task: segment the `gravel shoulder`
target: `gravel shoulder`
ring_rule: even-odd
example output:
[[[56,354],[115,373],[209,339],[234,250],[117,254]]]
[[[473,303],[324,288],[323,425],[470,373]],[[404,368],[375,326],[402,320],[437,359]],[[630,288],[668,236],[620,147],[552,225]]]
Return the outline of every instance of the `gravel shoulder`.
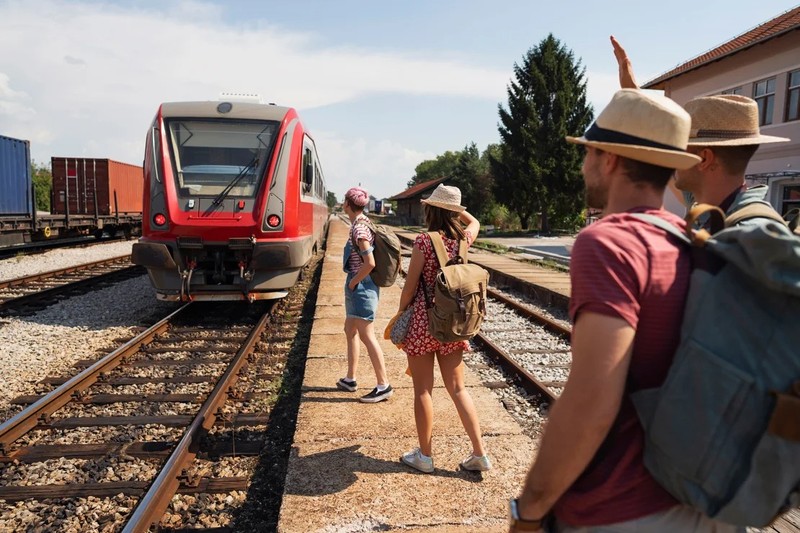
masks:
[[[162,316],[177,306],[174,302],[158,302],[146,276],[141,276],[88,294],[69,298],[29,316],[0,318],[0,419],[5,419],[18,408],[9,408],[8,401],[19,395],[36,393],[36,382],[48,376],[74,373],[72,366],[76,361],[97,358],[99,352],[111,349],[118,345],[120,340],[135,336],[137,328],[151,324],[154,317]],[[0,279],[6,279],[104,259],[129,253],[133,242],[118,242],[78,249],[64,249],[31,256],[20,256],[0,261]]]

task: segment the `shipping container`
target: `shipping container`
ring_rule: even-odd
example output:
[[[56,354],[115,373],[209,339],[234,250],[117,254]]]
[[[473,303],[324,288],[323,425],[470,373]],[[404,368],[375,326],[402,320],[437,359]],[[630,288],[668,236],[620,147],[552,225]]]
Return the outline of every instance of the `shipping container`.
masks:
[[[0,215],[30,215],[33,207],[32,194],[32,182],[30,158],[30,148],[29,141],[16,139],[0,135]]]
[[[52,157],[53,188],[52,207],[52,214],[87,215],[112,215],[142,212],[143,182],[143,172],[142,167],[106,159]]]

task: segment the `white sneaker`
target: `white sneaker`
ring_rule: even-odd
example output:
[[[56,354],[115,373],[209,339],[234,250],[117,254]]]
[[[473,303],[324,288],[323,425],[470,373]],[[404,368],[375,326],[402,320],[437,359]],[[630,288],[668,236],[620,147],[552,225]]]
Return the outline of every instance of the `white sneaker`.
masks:
[[[412,451],[407,452],[401,456],[400,460],[405,464],[424,473],[432,473],[434,470],[433,462],[431,457],[424,457],[421,453],[419,448],[417,448]]]
[[[466,470],[475,471],[488,471],[493,467],[488,455],[479,456],[471,455],[459,464]]]

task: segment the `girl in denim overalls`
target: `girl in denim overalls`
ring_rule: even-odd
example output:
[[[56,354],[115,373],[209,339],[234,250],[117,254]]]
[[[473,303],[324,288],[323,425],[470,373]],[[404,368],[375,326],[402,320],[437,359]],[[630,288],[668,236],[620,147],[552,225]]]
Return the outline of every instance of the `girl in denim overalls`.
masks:
[[[345,193],[344,210],[351,222],[350,234],[344,248],[343,259],[343,267],[347,275],[344,289],[346,316],[344,329],[347,341],[348,372],[346,376],[337,381],[337,388],[350,392],[358,390],[355,378],[360,352],[359,337],[366,347],[376,375],[377,386],[359,400],[366,403],[376,403],[387,399],[394,393],[387,379],[383,353],[374,332],[374,321],[376,317],[380,291],[369,275],[375,264],[373,249],[375,235],[371,228],[371,224],[363,211],[369,199],[366,190],[354,186]]]

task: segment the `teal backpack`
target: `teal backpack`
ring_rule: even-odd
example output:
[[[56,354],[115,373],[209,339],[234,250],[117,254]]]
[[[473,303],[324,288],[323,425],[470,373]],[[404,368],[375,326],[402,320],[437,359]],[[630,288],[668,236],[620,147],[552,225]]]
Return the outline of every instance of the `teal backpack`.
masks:
[[[645,432],[644,464],[657,481],[677,499],[718,520],[740,526],[766,526],[786,509],[800,505],[800,238],[772,216],[725,228],[711,236],[704,230],[688,236],[664,220],[648,214],[633,215],[667,231],[692,249],[692,272],[679,345],[667,377],[661,387],[633,392],[632,397]],[[722,210],[701,205],[686,218],[693,222],[701,212],[712,210],[722,223]]]

